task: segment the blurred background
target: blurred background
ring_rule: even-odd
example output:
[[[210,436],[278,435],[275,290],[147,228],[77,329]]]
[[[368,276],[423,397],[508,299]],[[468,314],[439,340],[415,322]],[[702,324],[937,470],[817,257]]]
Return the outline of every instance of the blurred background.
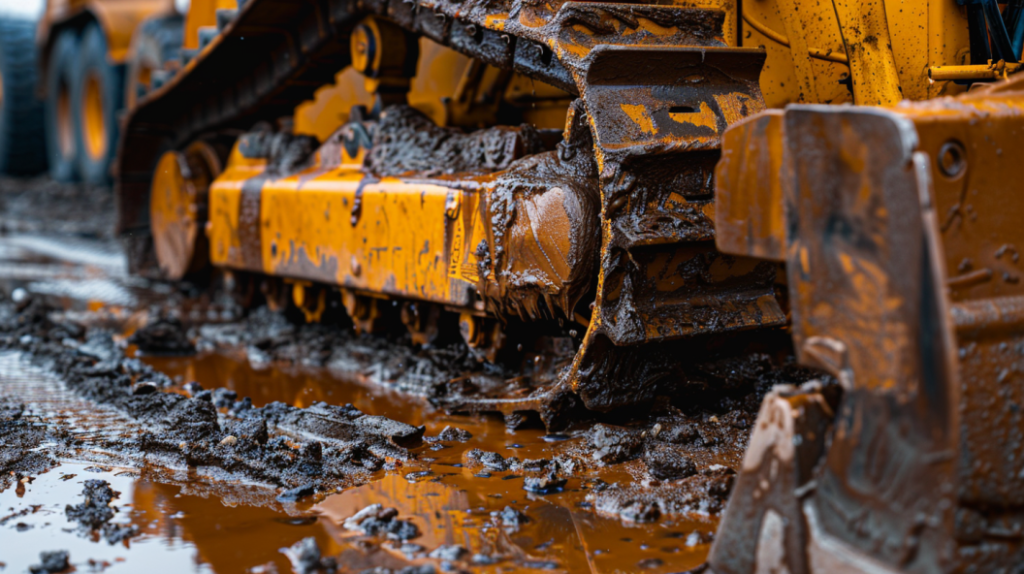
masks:
[[[44,0],[0,0],[0,14],[11,14],[28,17],[37,17],[42,13]]]

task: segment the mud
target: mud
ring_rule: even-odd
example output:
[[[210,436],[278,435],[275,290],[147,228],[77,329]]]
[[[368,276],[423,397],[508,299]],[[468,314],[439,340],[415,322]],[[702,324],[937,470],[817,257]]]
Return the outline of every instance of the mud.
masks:
[[[39,445],[52,439],[46,430],[23,417],[25,409],[24,405],[11,402],[7,399],[0,397],[0,457],[0,490],[5,490],[15,483],[21,484],[21,480],[40,473],[56,465],[57,461],[46,453],[38,450]]]
[[[34,233],[45,232],[105,238],[113,238],[115,229],[115,218],[114,195],[109,187],[59,184],[47,178],[23,179],[13,179],[0,176],[0,232]]]
[[[52,321],[44,304],[34,300],[18,311],[7,305],[6,320],[0,323],[0,349],[17,349],[31,354],[34,360],[57,372],[71,390],[95,402],[115,408],[150,429],[117,445],[121,450],[139,455],[160,454],[183,466],[216,467],[247,478],[287,489],[283,495],[295,499],[324,490],[331,490],[367,480],[370,473],[384,467],[387,457],[405,459],[412,457],[405,447],[419,444],[423,431],[382,417],[367,417],[352,407],[334,407],[322,404],[302,410],[278,402],[262,408],[251,408],[251,401],[236,401],[226,414],[220,414],[209,397],[187,398],[181,394],[159,391],[172,383],[170,379],[137,359],[126,357],[109,333],[93,332],[86,335],[80,326]]]
[[[439,404],[449,402],[458,386],[450,384],[472,374],[474,381],[498,384],[515,375],[514,366],[490,365],[483,367],[464,342],[451,338],[418,348],[410,343],[408,334],[403,331],[381,335],[358,334],[335,324],[298,324],[289,320],[284,314],[272,312],[266,307],[261,307],[239,321],[214,325],[201,325],[196,330],[196,347],[202,351],[234,351],[241,348],[252,365],[286,364],[304,367],[323,368],[340,377],[356,377],[378,386],[427,398]]]
[[[424,114],[409,106],[389,106],[380,115],[379,122],[366,122],[367,130],[372,136],[373,145],[366,157],[365,165],[369,172],[379,177],[400,175],[412,172],[422,176],[483,171],[488,172],[507,169],[514,160],[544,150],[544,140],[533,126],[526,124],[516,127],[496,127],[465,134],[459,129],[439,127]]]
[[[67,505],[65,511],[68,521],[78,522],[81,530],[86,533],[94,533],[106,540],[110,544],[116,544],[137,534],[137,528],[133,525],[120,525],[111,523],[118,508],[112,505],[113,501],[119,497],[120,493],[113,490],[106,481],[94,479],[85,481],[85,486],[82,492],[83,502],[77,505]]]
[[[400,350],[408,358],[426,352],[383,336],[353,336],[342,329],[300,324],[264,309],[237,323],[182,325],[182,331],[196,337],[201,354],[197,358],[131,357],[112,332],[62,321],[59,311],[30,296],[19,305],[2,301],[1,349],[15,349],[31,356],[36,363],[56,371],[74,392],[140,423],[141,430],[105,444],[127,461],[156,460],[173,468],[216,469],[278,489],[258,504],[328,504],[340,487],[347,490],[391,472],[412,489],[450,483],[468,491],[494,494],[480,515],[489,529],[527,532],[547,527],[531,507],[542,499],[567,504],[593,521],[610,517],[624,525],[666,525],[696,519],[710,522],[683,530],[665,557],[649,558],[644,567],[660,568],[680,562],[669,558],[681,549],[706,550],[744,448],[758,397],[777,380],[801,378],[799,373],[763,354],[694,367],[705,376],[701,401],[685,401],[687,409],[665,406],[656,411],[581,422],[560,435],[523,426],[512,435],[488,430],[494,419],[439,417],[426,400],[449,391],[450,371],[438,370],[436,384],[394,385],[395,392],[422,399],[419,407],[395,408],[368,402],[369,412],[344,404],[344,396],[295,402],[283,387],[240,386],[237,376],[190,370],[211,353],[235,349],[237,360],[251,368],[320,372],[363,352],[362,361],[351,362],[348,374],[378,373],[373,362]],[[399,506],[373,499],[340,515],[336,524],[361,540],[360,544],[391,556],[389,565],[367,565],[397,572],[448,566],[468,570],[510,561],[528,568],[567,567],[567,562],[508,541],[476,547],[436,540],[431,526],[407,519]],[[345,557],[325,549],[316,560],[307,560],[312,550],[293,549],[286,553],[297,572],[310,565],[326,572]],[[457,370],[461,376],[490,377],[480,363],[466,359]],[[396,364],[390,380],[402,380],[417,363]],[[320,374],[307,378],[295,374],[301,384],[331,385]],[[382,379],[361,377],[370,398]],[[640,569],[637,559],[626,566]],[[122,530],[130,540],[135,530]],[[283,381],[281,373],[267,380]],[[102,525],[97,536],[108,537]],[[399,420],[381,415],[394,412]]]
[[[40,553],[40,564],[36,565],[30,566],[29,570],[32,574],[53,573],[63,572],[69,569],[69,555],[67,551],[45,551]]]
[[[186,334],[183,324],[177,319],[171,318],[169,319],[161,319],[147,323],[144,327],[135,332],[128,340],[130,344],[134,345],[141,351],[148,354],[184,355],[193,353],[196,349]]]
[[[285,131],[275,131],[268,123],[260,123],[255,126],[252,131],[243,135],[239,144],[239,152],[248,159],[267,159],[267,172],[272,175],[281,176],[290,174],[300,169],[311,161],[314,153],[319,146],[319,142],[315,137],[301,135],[297,136]]]

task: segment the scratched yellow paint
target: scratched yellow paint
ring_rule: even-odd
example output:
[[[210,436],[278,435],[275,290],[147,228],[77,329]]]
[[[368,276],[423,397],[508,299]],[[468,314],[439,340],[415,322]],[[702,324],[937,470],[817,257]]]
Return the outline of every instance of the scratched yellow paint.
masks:
[[[688,113],[669,113],[671,119],[679,123],[687,123],[699,127],[707,127],[714,131],[718,132],[718,115],[708,106],[706,102],[702,101],[698,112]]]
[[[475,248],[487,236],[486,219],[479,217],[480,191],[458,189],[434,183],[410,182],[395,178],[365,181],[358,164],[349,163],[331,171],[316,167],[293,176],[266,180],[260,194],[260,228],[261,268],[251,270],[237,253],[240,249],[238,206],[244,181],[262,172],[260,167],[230,166],[211,188],[211,247],[215,264],[297,279],[324,282],[363,291],[418,299],[459,306],[472,305],[468,288],[477,282]]]
[[[211,186],[208,198],[209,219],[206,230],[210,247],[210,259],[213,265],[239,269],[245,269],[242,257],[241,242],[238,234],[239,220],[239,203],[243,183],[250,178],[260,174],[264,168],[267,161],[245,159],[236,148],[232,152],[225,170]]]
[[[640,129],[642,133],[650,134],[654,134],[656,130],[652,119],[645,106],[634,104],[621,104],[620,106],[623,111]]]

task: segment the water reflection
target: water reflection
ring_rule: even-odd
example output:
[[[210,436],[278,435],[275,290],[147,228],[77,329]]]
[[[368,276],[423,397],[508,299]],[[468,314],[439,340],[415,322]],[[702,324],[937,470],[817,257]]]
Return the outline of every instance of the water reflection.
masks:
[[[431,409],[425,401],[305,369],[252,369],[244,357],[208,354],[189,358],[145,358],[151,364],[184,382],[195,379],[208,388],[224,386],[252,399],[257,407],[276,400],[303,407],[319,400],[335,404],[353,403],[363,411],[426,426],[430,436],[451,424],[474,434],[469,443],[453,443],[438,451],[425,444],[417,450],[421,461],[400,467],[372,483],[302,504],[279,503],[274,489],[253,484],[214,482],[197,476],[194,470],[147,467],[137,470],[70,462],[35,478],[20,495],[13,487],[0,493],[0,518],[23,513],[0,524],[0,562],[6,563],[5,572],[22,572],[39,560],[39,551],[67,549],[78,571],[149,572],[291,572],[291,565],[279,549],[312,535],[326,555],[338,556],[348,573],[379,566],[391,568],[433,562],[424,555],[440,546],[456,544],[483,558],[471,569],[482,572],[525,571],[601,572],[635,572],[642,560],[654,572],[679,572],[698,566],[707,554],[707,545],[686,546],[684,537],[695,530],[712,531],[714,521],[664,521],[649,525],[630,525],[594,514],[583,507],[594,470],[570,480],[563,492],[542,497],[522,490],[523,478],[506,471],[480,477],[480,470],[460,466],[468,449],[479,448],[525,459],[552,458],[561,449],[572,448],[574,441],[545,442],[543,428],[508,432],[500,418],[453,416]],[[83,481],[91,477],[107,480],[121,493],[116,521],[136,523],[141,533],[128,543],[114,546],[82,537],[64,516],[64,504],[79,502]],[[367,538],[343,528],[344,520],[375,502],[398,510],[401,518],[414,521],[423,535],[412,541],[424,548],[419,554],[406,554],[398,545]],[[26,378],[17,394],[27,401],[63,395]],[[490,514],[508,506],[524,511],[531,521],[518,527],[506,526]],[[629,465],[600,470],[600,478],[608,482],[632,482]],[[103,435],[103,420],[91,419],[88,432]],[[49,405],[45,412],[62,412],[74,397],[66,397],[67,403]],[[111,429],[124,423],[107,417]]]
[[[461,467],[465,450],[479,448],[527,459],[550,458],[567,444],[544,441],[544,429],[523,429],[511,434],[498,417],[447,415],[430,407],[426,401],[371,385],[334,377],[324,371],[298,367],[253,369],[243,355],[205,354],[189,358],[145,358],[151,364],[183,382],[197,380],[206,387],[223,386],[238,392],[239,398],[249,396],[257,407],[278,399],[301,407],[320,400],[336,404],[352,403],[368,414],[383,415],[426,427],[428,437],[453,424],[474,434],[467,444],[454,443],[439,451],[420,448],[423,465],[404,468],[376,482],[325,498],[309,511],[321,515],[318,525],[334,541],[332,548],[343,548],[344,563],[351,565],[399,567],[424,560],[411,559],[395,545],[369,546],[357,543],[357,535],[342,528],[343,521],[371,503],[398,509],[401,517],[416,522],[424,536],[413,541],[429,550],[456,543],[475,553],[507,559],[497,565],[478,565],[478,571],[497,571],[513,566],[519,570],[556,564],[559,570],[604,572],[635,571],[639,562],[646,559],[651,572],[679,572],[702,564],[709,545],[687,546],[682,538],[694,531],[714,531],[714,520],[662,522],[652,525],[628,525],[612,519],[601,517],[582,507],[588,490],[586,476],[571,481],[564,492],[544,497],[523,491],[523,479],[508,472],[492,472],[490,478],[477,477],[479,470]],[[511,506],[527,513],[532,521],[514,530],[497,526],[490,513]],[[601,470],[601,478],[608,482],[631,482],[634,478],[626,467]],[[416,471],[430,471],[425,480],[406,479],[406,475]]]
[[[351,403],[365,413],[386,416],[415,425],[421,425],[433,409],[427,401],[376,386],[333,376],[324,369],[272,366],[255,370],[242,352],[234,353],[205,353],[192,357],[140,357],[146,362],[183,384],[190,381],[198,381],[207,388],[223,387],[235,390],[240,398],[249,396],[256,408],[278,400],[299,407],[305,407],[319,401],[335,404]]]

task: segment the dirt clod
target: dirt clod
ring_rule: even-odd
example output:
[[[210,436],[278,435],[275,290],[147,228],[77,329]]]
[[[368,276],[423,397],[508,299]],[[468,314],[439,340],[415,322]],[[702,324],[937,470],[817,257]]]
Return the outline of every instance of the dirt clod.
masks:
[[[135,333],[128,339],[129,343],[137,346],[139,350],[147,354],[162,355],[188,355],[195,352],[195,347],[187,335],[186,329],[179,319],[167,318],[161,318],[146,325]]]
[[[216,408],[229,408],[233,406],[237,398],[237,392],[224,388],[218,388],[213,390],[213,403]]]
[[[75,506],[67,505],[65,511],[69,521],[76,521],[85,528],[92,529],[99,529],[114,517],[117,508],[110,507],[113,500],[118,497],[119,493],[111,489],[109,483],[103,480],[91,479],[85,481],[82,495],[85,501]]]
[[[469,554],[468,550],[462,546],[458,545],[442,545],[430,553],[428,557],[444,561],[451,562],[459,561],[465,556]]]
[[[10,402],[0,397],[0,472],[0,492],[22,477],[40,473],[57,463],[51,457],[36,447],[52,439],[44,429],[34,424],[24,416],[26,407],[22,404]]]
[[[594,449],[593,456],[595,460],[605,464],[617,464],[634,458],[639,454],[642,443],[640,431],[606,424],[597,424],[592,429],[589,436],[590,444]]]
[[[567,482],[567,479],[559,477],[552,473],[552,474],[542,477],[525,477],[523,489],[537,494],[550,494],[562,491]]]
[[[337,570],[337,562],[331,557],[324,558],[321,554],[321,550],[315,538],[308,537],[287,548],[281,548],[280,552],[286,555],[292,563],[293,571],[297,574],[332,573]]]
[[[672,480],[689,477],[697,473],[697,468],[692,459],[687,456],[685,450],[666,444],[657,444],[646,449],[643,455],[643,460],[651,474],[659,480]]]
[[[501,512],[494,512],[491,514],[498,517],[504,526],[518,526],[526,523],[530,521],[530,518],[524,513],[510,506],[506,506]]]
[[[472,434],[465,430],[456,427],[446,426],[436,437],[437,440],[447,442],[467,442],[472,438]]]
[[[489,452],[478,449],[472,449],[465,454],[465,459],[470,466],[482,466],[494,471],[504,471],[509,470],[512,459],[507,459],[497,452]]]
[[[418,538],[421,534],[417,526],[413,522],[397,519],[398,511],[393,508],[385,508],[380,504],[374,504],[364,508],[348,519],[344,523],[346,530],[359,531],[368,536],[384,536],[390,539],[404,541]]]
[[[435,566],[427,564],[427,565],[410,566],[399,569],[393,569],[382,567],[373,568],[361,571],[359,574],[436,574]]]
[[[316,490],[316,486],[313,482],[283,491],[277,498],[277,500],[283,502],[294,502],[315,494]]]
[[[65,571],[69,569],[69,552],[65,550],[60,550],[56,551],[45,551],[40,553],[40,557],[41,563],[37,565],[32,565],[29,569],[32,574],[53,574]]]

